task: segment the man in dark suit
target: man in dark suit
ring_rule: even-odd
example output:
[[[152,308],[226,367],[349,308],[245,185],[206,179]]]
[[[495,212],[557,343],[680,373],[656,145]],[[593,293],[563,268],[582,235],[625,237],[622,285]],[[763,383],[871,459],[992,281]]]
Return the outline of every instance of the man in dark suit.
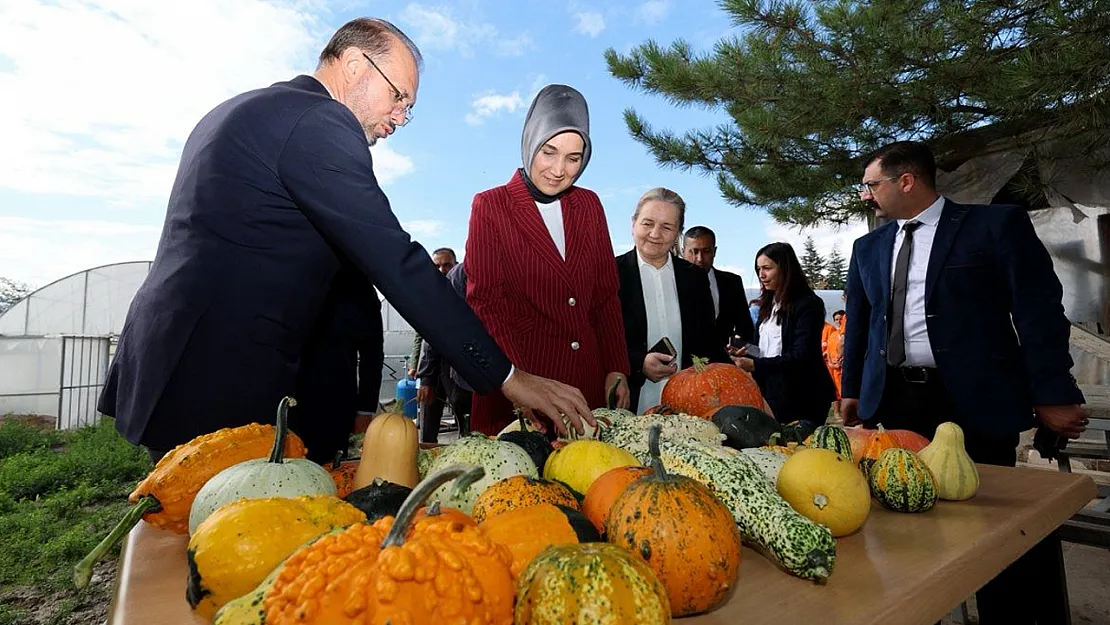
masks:
[[[920,142],[897,142],[881,148],[868,163],[860,187],[861,198],[871,203],[878,215],[892,221],[855,241],[848,274],[842,411],[846,422],[909,429],[931,438],[939,422],[954,421],[964,430],[966,451],[978,463],[1015,466],[1019,433],[1039,425],[1062,436],[1077,438],[1087,423],[1082,396],[1070,374],[1069,324],[1061,304],[1062,290],[1048,254],[1024,210],[1015,206],[967,206],[945,199],[936,192],[934,155]],[[1061,588],[1051,589],[1052,557],[1059,558],[1059,542],[1046,539],[977,594],[981,624],[1052,622],[1060,615],[1046,613],[1050,605],[1060,606]]]
[[[435,346],[425,342],[417,369],[417,375],[421,380],[421,391],[429,389],[428,397],[420,399],[425,406],[424,418],[421,424],[421,443],[437,443],[444,404],[450,403],[461,436],[470,432],[468,423],[472,400],[472,390],[453,368],[446,364]],[[465,300],[466,292],[466,277],[464,265],[460,263],[453,266],[447,274],[448,280],[458,295]],[[439,410],[430,415],[428,400],[439,404]]]
[[[717,249],[715,233],[709,228],[704,226],[693,226],[685,232],[683,244],[683,257],[689,262],[708,272],[715,316],[716,332],[722,345],[726,345],[733,336],[739,336],[746,342],[752,342],[754,335],[754,327],[747,302],[748,298],[740,275],[713,268]]]
[[[413,43],[394,26],[380,19],[355,19],[339,29],[322,52],[316,73],[242,94],[217,106],[201,120],[186,142],[169,202],[163,232],[151,271],[132,302],[98,408],[116,419],[116,428],[131,442],[144,445],[156,456],[199,435],[224,427],[270,421],[281,397],[295,394],[303,350],[317,323],[332,281],[342,262],[350,262],[481,393],[501,389],[510,400],[548,415],[566,414],[576,428],[593,419],[579,390],[514,369],[485,328],[428,260],[427,252],[402,230],[375,178],[368,145],[408,123],[419,85],[420,54]]]

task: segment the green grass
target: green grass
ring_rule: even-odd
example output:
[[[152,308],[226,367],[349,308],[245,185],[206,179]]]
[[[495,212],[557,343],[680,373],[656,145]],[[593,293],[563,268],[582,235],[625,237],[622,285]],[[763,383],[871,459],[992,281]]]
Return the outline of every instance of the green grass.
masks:
[[[0,587],[11,585],[29,585],[46,589],[72,588],[72,567],[101,540],[128,507],[126,496],[153,466],[145,452],[122,439],[107,420],[96,426],[65,432],[41,430],[20,421],[0,421]],[[20,622],[19,609],[1,608],[0,624]]]

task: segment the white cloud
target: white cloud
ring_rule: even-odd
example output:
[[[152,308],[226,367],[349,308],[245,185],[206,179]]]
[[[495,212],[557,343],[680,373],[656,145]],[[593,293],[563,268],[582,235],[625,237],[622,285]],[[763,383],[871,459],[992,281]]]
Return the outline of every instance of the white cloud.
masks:
[[[0,216],[0,267],[4,268],[5,277],[23,281],[37,288],[57,279],[94,266],[118,262],[153,259],[162,226],[106,221],[84,220],[47,220]]]
[[[401,222],[401,227],[410,234],[413,238],[432,237],[438,236],[444,230],[445,222],[438,220],[413,220]]]
[[[476,97],[472,102],[472,111],[466,115],[465,120],[469,125],[481,125],[484,121],[501,113],[512,113],[523,108],[525,104],[518,90],[508,94],[500,94],[492,92]]]
[[[474,56],[477,47],[487,47],[499,56],[513,57],[522,55],[533,46],[532,38],[526,33],[511,38],[501,34],[496,27],[489,23],[467,22],[455,17],[453,9],[443,6],[431,7],[416,3],[410,3],[400,12],[399,21],[404,25],[418,45],[423,49],[448,51],[453,50],[465,57]]]
[[[109,3],[104,0],[88,0],[59,3],[42,0],[0,2],[0,57],[6,57],[8,69],[0,70],[0,137],[5,144],[0,156],[0,186],[25,192],[104,196],[134,200],[164,198],[172,183],[180,148],[193,126],[211,107],[235,93],[289,78],[307,67],[324,37],[316,18],[290,3],[273,5],[259,0],[198,0],[188,3],[154,3],[131,0]]]
[[[574,32],[592,37],[596,37],[605,29],[606,25],[603,17],[601,13],[594,11],[583,11],[575,14],[577,22],[574,28]]]
[[[654,24],[659,22],[666,18],[669,14],[671,9],[671,0],[649,0],[640,5],[636,11],[636,15],[639,21],[649,24]]]
[[[386,186],[391,182],[413,171],[415,167],[411,158],[398,153],[390,147],[387,140],[381,138],[370,149],[373,159],[374,172],[381,186]]]
[[[825,258],[835,247],[847,263],[851,255],[852,247],[855,240],[868,233],[868,228],[865,220],[854,221],[844,226],[824,226],[802,229],[781,224],[767,216],[765,222],[767,242],[786,242],[791,244],[800,258],[803,254],[806,237],[811,237],[818,252]],[[754,268],[748,267],[742,275],[747,285],[749,277],[754,278]]]

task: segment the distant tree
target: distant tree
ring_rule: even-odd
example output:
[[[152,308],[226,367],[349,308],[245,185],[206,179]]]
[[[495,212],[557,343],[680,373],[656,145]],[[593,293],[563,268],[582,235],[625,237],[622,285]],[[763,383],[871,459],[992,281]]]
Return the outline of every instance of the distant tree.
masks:
[[[700,107],[728,114],[726,124],[687,132],[655,129],[630,107],[624,114],[630,134],[644,145],[660,164],[714,175],[724,199],[733,205],[763,208],[779,221],[801,225],[844,221],[869,211],[854,193],[864,165],[860,157],[893,140],[912,139],[928,142],[942,163],[959,164],[994,140],[1012,138],[1027,145],[1046,139],[1090,134],[1075,149],[1094,151],[1106,145],[1110,126],[1110,0],[874,0],[718,0],[737,32],[717,42],[710,54],[698,54],[682,39],[666,47],[650,40],[623,55],[610,48],[604,53],[611,74],[625,83],[678,105]],[[1013,182],[1017,189],[1040,189],[1034,168],[1025,168]]]
[[[830,253],[826,260],[824,280],[826,289],[839,290],[844,290],[846,286],[847,270],[845,259],[840,253],[838,248],[834,247]]]
[[[800,260],[804,274],[808,280],[811,287],[815,289],[822,289],[827,288],[825,285],[825,271],[826,261],[817,250],[812,237],[806,237],[803,256]]]
[[[0,315],[28,294],[31,290],[30,286],[25,283],[14,280],[4,277],[0,277]]]

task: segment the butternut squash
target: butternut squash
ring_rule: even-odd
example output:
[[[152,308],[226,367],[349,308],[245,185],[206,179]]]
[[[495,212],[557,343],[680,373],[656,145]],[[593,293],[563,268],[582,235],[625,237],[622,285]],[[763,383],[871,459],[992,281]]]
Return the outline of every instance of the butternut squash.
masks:
[[[945,500],[959,501],[969,499],[977,492],[980,482],[977,468],[966,451],[963,430],[955,423],[947,422],[939,425],[936,429],[933,441],[918,453],[918,457],[931,471],[935,479],[938,497]]]
[[[360,463],[355,475],[354,486],[356,490],[372,484],[375,478],[410,488],[414,488],[420,480],[417,459],[419,445],[417,425],[400,411],[398,403],[398,408],[381,413],[374,417],[366,431],[363,443]]]

